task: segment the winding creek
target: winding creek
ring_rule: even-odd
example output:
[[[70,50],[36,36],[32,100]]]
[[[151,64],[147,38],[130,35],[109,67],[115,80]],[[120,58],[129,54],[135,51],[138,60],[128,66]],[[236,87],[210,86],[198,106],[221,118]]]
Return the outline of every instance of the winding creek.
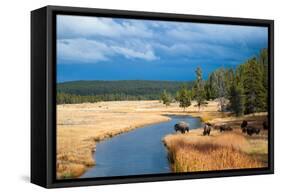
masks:
[[[167,173],[171,172],[167,156],[167,151],[162,141],[163,137],[168,134],[174,132],[174,125],[180,121],[184,121],[189,123],[190,129],[193,129],[201,127],[201,121],[199,117],[183,116],[170,116],[171,120],[170,121],[154,124],[139,128],[129,132],[121,134],[117,136],[107,140],[99,142],[96,146],[96,151],[93,157],[95,158],[96,164],[79,178],[103,177],[135,175]]]

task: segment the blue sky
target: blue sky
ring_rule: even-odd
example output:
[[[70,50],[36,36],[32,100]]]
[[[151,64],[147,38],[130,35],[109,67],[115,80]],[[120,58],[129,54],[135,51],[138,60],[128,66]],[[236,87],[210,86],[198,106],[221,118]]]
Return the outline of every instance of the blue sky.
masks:
[[[58,82],[78,80],[173,80],[178,81],[193,80],[195,77],[195,70],[199,65],[203,70],[203,75],[205,79],[210,72],[220,67],[234,67],[242,63],[249,58],[257,54],[261,48],[267,48],[267,27],[262,27],[190,23],[182,22],[153,21],[147,20],[123,19],[117,19],[97,17],[73,16],[67,16],[59,15],[57,18],[57,78]]]

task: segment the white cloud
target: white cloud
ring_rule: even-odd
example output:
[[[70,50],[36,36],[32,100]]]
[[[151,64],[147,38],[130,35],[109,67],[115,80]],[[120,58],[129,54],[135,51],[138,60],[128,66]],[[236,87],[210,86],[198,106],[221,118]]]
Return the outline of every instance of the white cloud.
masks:
[[[65,39],[63,40],[58,40],[57,44],[58,54],[58,59],[67,62],[69,61],[76,62],[94,63],[99,61],[103,61],[110,60],[110,57],[119,55],[129,59],[141,59],[150,61],[157,59],[151,46],[145,43],[137,41],[133,43],[128,42],[124,44],[115,43],[107,44],[106,43],[93,40],[81,39]]]
[[[72,16],[58,16],[57,24],[58,26],[58,59],[66,61],[74,61],[94,63],[100,61],[112,60],[112,57],[121,56],[130,59],[140,59],[148,61],[160,59],[167,57],[175,57],[196,58],[200,57],[221,59],[237,57],[243,57],[242,55],[254,48],[259,48],[263,45],[267,45],[263,41],[267,42],[267,33],[266,28],[244,26],[204,24],[177,22],[148,21],[142,20],[116,19],[98,17]],[[236,52],[240,50],[244,52]]]
[[[134,58],[140,59],[144,59],[149,61],[158,59],[160,58],[156,57],[153,51],[150,46],[146,46],[144,50],[143,51],[131,50],[133,49],[117,46],[112,46],[111,48],[117,53],[122,55],[129,59]]]
[[[252,26],[226,25],[210,24],[198,24],[192,23],[188,25],[174,25],[173,29],[166,31],[166,35],[172,39],[183,42],[194,42],[210,44],[234,45],[256,44],[257,40],[261,41],[265,41],[267,37],[267,28],[258,27]]]
[[[104,54],[108,51],[107,45],[104,44],[93,40],[79,39],[67,39],[65,40],[58,40],[57,45],[58,54],[58,58],[67,61],[73,61],[78,62],[76,61],[87,62],[92,62],[108,60],[107,56]]]
[[[117,22],[110,18],[97,17],[77,16],[58,16],[57,21],[58,34],[58,38],[79,38],[83,37],[83,38],[96,36],[113,37],[151,37],[154,33],[141,21],[137,21],[133,20],[131,21],[127,20],[125,21]]]

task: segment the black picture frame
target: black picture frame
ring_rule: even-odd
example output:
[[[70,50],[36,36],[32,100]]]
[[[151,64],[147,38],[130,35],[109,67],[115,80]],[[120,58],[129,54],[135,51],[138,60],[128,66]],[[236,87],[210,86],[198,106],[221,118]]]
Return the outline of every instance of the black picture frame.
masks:
[[[31,12],[31,182],[38,185],[48,188],[80,186],[128,183],[190,179],[221,177],[267,174],[274,174],[274,20],[269,20],[206,16],[164,13],[160,13],[132,11],[86,8],[53,6],[47,6]],[[65,180],[56,180],[56,81],[56,14],[112,17],[115,18],[125,18],[172,21],[181,21],[203,23],[225,24],[255,26],[263,26],[268,27],[269,73],[269,96],[268,100],[269,108],[269,141],[268,168],[229,170],[203,172],[166,174],[142,175],[116,177],[77,179]]]

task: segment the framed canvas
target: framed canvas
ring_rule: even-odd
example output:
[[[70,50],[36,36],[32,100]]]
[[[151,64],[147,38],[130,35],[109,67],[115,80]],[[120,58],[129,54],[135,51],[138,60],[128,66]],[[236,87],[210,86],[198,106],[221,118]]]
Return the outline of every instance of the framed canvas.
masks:
[[[273,91],[274,45],[274,24],[272,20],[253,19],[129,11],[51,6],[47,6],[31,12],[31,182],[47,188],[155,181],[265,174],[272,174],[274,170],[274,127],[273,122],[274,106]]]

